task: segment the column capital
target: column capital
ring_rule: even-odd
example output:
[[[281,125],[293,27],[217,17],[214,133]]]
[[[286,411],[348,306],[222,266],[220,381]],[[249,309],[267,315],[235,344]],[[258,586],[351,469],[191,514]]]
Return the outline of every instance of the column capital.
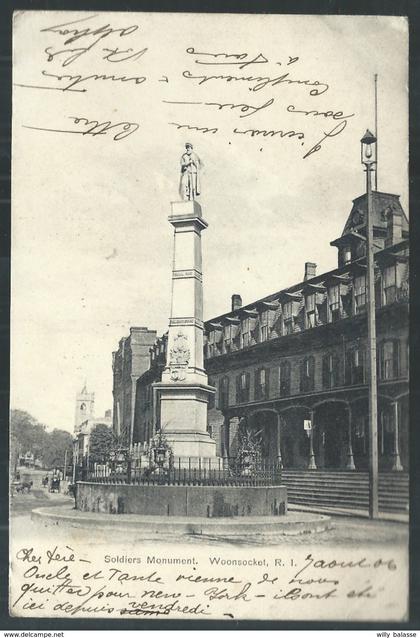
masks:
[[[202,216],[201,206],[194,200],[189,201],[171,202],[171,214],[168,218],[169,221],[176,229],[184,227],[193,226],[195,230],[201,231],[209,226]]]

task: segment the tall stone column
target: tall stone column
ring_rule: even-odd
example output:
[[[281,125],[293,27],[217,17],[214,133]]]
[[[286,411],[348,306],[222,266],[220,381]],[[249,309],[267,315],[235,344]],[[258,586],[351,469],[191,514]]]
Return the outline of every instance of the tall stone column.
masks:
[[[216,457],[216,444],[207,431],[207,406],[209,395],[216,391],[209,385],[203,362],[203,306],[201,232],[208,227],[203,217],[200,205],[195,200],[172,202],[172,213],[168,218],[170,223],[174,228],[174,245],[172,283],[172,300],[168,334],[168,352],[166,365],[161,382],[153,385],[160,393],[160,422],[162,431],[171,447],[175,457]]]

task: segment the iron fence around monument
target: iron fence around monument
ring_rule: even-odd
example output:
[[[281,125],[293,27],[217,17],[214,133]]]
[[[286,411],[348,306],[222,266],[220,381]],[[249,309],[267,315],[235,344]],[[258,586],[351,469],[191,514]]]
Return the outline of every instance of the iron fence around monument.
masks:
[[[268,486],[281,484],[281,464],[276,460],[259,460],[251,463],[247,463],[237,457],[228,457],[217,459],[199,459],[193,457],[176,459],[166,465],[158,465],[143,463],[128,463],[123,467],[94,466],[90,463],[81,479],[92,482],[108,484],[169,485],[242,486]]]

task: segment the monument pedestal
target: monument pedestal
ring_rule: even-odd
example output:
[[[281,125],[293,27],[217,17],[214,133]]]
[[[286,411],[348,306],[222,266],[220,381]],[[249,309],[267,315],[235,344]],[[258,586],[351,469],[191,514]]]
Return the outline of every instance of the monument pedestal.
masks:
[[[215,392],[210,385],[181,383],[176,384],[163,382],[156,384],[160,391],[161,428],[169,445],[171,446],[174,457],[193,457],[208,458],[215,457],[216,444],[207,431],[207,405],[209,395]]]
[[[207,407],[209,395],[214,393],[215,389],[209,386],[203,359],[203,306],[201,232],[208,226],[202,216],[201,207],[195,200],[172,203],[172,213],[168,219],[174,229],[174,253],[172,279],[172,301],[168,335],[168,348],[167,363],[162,375],[162,381],[153,385],[160,395],[160,427],[176,459],[182,457],[215,458],[216,444],[207,431]]]

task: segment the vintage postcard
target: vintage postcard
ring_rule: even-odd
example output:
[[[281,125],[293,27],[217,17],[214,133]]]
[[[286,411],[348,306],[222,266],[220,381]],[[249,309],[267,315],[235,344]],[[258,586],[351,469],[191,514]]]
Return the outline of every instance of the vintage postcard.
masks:
[[[12,256],[12,367],[10,487],[10,615],[18,617],[125,619],[404,621],[408,619],[409,408],[408,254],[408,23],[406,17],[51,11],[15,11],[13,27]]]

